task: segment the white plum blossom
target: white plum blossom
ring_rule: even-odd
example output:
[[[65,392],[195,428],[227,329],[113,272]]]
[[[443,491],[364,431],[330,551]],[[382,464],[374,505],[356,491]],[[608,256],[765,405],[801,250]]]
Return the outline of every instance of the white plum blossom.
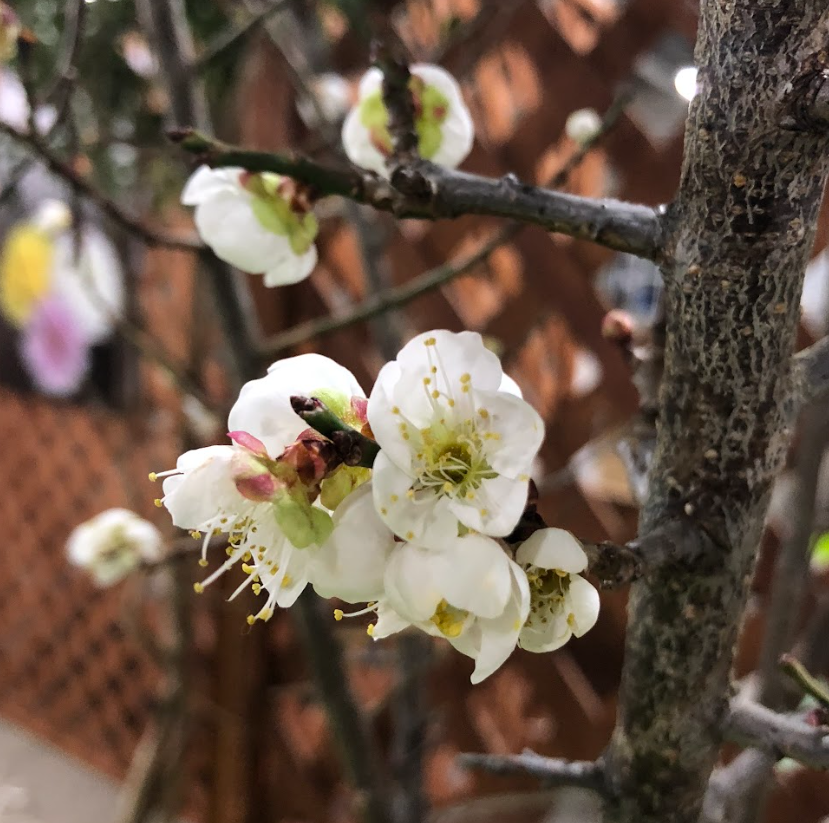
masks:
[[[591,108],[584,108],[572,112],[568,117],[565,126],[565,132],[567,136],[576,143],[583,144],[593,139],[597,134],[601,128],[602,122],[601,118],[595,110]]]
[[[411,65],[410,87],[415,107],[415,127],[419,139],[418,152],[421,157],[448,168],[456,168],[470,153],[474,138],[474,128],[471,116],[464,102],[460,88],[454,78],[441,67],[425,64]],[[388,113],[382,98],[382,72],[377,68],[372,68],[362,77],[359,87],[357,103],[347,116],[343,126],[342,139],[346,154],[354,164],[387,177],[386,159],[391,155],[392,144],[388,126]]]
[[[71,563],[88,571],[100,587],[107,587],[119,582],[143,562],[153,562],[159,560],[163,553],[163,539],[157,527],[128,509],[114,508],[105,511],[77,526],[69,536],[67,544],[67,555]]]
[[[264,607],[248,620],[270,618],[275,605],[291,606],[308,582],[314,551],[328,538],[332,528],[331,515],[315,502],[318,485],[326,473],[325,440],[308,432],[307,424],[291,409],[291,395],[321,396],[338,415],[354,424],[359,424],[364,395],[351,372],[321,355],[308,354],[276,362],[265,377],[246,383],[227,418],[233,445],[213,446],[181,454],[175,469],[150,478],[164,477],[163,496],[156,503],[168,509],[176,526],[190,530],[194,537],[203,536],[202,565],[207,565],[206,552],[211,535],[223,533],[229,535],[228,559],[196,589],[201,590],[238,562],[249,576],[238,591],[251,583],[256,594],[264,587],[269,596]]]
[[[530,590],[530,610],[526,625],[522,628],[518,642],[521,647],[532,652],[550,652],[566,644],[572,636],[581,637],[595,625],[598,616],[600,603],[598,592],[580,573],[587,569],[588,559],[581,545],[571,533],[557,528],[544,528],[531,535],[516,551],[516,561],[526,572]]]
[[[295,283],[305,279],[317,264],[317,253],[314,242],[318,229],[316,218],[298,194],[293,180],[270,173],[251,173],[236,167],[212,169],[203,165],[189,179],[182,193],[182,204],[195,207],[195,223],[201,237],[221,259],[246,272],[263,275],[265,286],[272,287]]]
[[[545,433],[542,420],[532,407],[515,394],[518,387],[504,376],[498,357],[487,349],[478,333],[439,330],[421,334],[408,343],[393,361],[382,367],[368,402],[368,422],[381,451],[373,464],[373,497],[380,516],[401,539],[436,548],[454,543],[460,531],[468,529],[498,538],[511,534],[525,508],[531,467]]]
[[[332,72],[326,72],[311,78],[309,85],[309,96],[300,97],[297,103],[297,109],[304,122],[311,128],[317,128],[328,123],[337,122],[348,112],[352,101],[351,87],[348,81],[339,74]]]
[[[501,666],[512,652],[529,613],[530,593],[526,576],[519,566],[511,560],[498,542],[482,535],[471,533],[456,539],[451,546],[440,550],[429,549],[410,543],[397,544],[389,557],[384,578],[385,595],[376,607],[377,621],[369,631],[377,640],[412,625],[433,636],[445,638],[459,651],[475,660],[475,668],[471,678],[472,683],[479,683]]]

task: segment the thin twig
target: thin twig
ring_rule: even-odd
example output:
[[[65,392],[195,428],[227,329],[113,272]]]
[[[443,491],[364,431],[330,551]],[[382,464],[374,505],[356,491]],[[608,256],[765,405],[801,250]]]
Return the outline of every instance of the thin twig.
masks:
[[[332,622],[322,616],[317,599],[310,591],[305,591],[297,601],[296,608],[310,663],[341,754],[341,760],[359,794],[359,801],[365,823],[392,823],[385,787],[381,779],[380,756],[375,743],[356,702],[343,664],[341,648],[332,631]]]
[[[72,89],[77,76],[76,65],[82,44],[87,11],[87,0],[67,0],[64,11],[63,26],[64,37],[56,63],[53,79],[44,97],[45,101],[53,103],[56,110],[56,117],[49,131],[53,132],[60,127],[66,116],[71,105]]]
[[[221,143],[191,129],[170,132],[171,139],[212,167],[241,167],[252,172],[271,172],[289,176],[311,187],[319,196],[340,195],[394,214],[399,218],[448,219],[470,214],[510,218],[580,239],[590,240],[598,245],[655,260],[661,253],[662,218],[659,210],[643,205],[569,194],[521,182],[513,174],[497,179],[443,168],[421,158],[395,170],[393,184],[373,173],[346,165],[336,166],[324,165],[303,157],[248,150]]]
[[[442,264],[421,274],[404,284],[372,295],[360,305],[339,316],[327,316],[314,319],[296,325],[264,341],[260,351],[263,357],[274,357],[310,339],[327,335],[361,322],[401,308],[421,296],[472,270],[486,260],[495,251],[516,237],[528,225],[519,221],[512,221],[501,228],[475,251],[460,260]],[[630,101],[631,93],[623,92],[607,110],[601,126],[592,137],[570,156],[566,162],[550,179],[547,184],[551,188],[555,189],[565,185],[570,176],[590,152],[610,130]]]
[[[737,699],[733,704],[724,722],[723,731],[727,739],[744,746],[750,746],[778,758],[789,757],[807,766],[817,769],[829,769],[829,727],[814,726],[795,716],[782,714],[755,703]]]
[[[502,776],[524,775],[541,779],[547,787],[569,786],[589,789],[605,795],[608,791],[605,781],[605,773],[602,761],[570,761],[558,758],[544,757],[530,750],[517,755],[505,755],[466,753],[459,755],[458,762],[463,768],[480,770]]]
[[[829,688],[809,672],[805,666],[793,656],[787,654],[782,657],[780,661],[781,670],[792,679],[803,693],[812,697],[825,708],[829,708]]]
[[[55,174],[62,179],[76,192],[95,205],[114,222],[148,245],[192,252],[201,252],[206,248],[199,240],[172,235],[152,229],[139,219],[126,211],[74,170],[71,166],[31,134],[23,132],[0,120],[0,132],[28,148]]]
[[[236,26],[233,26],[222,32],[201,51],[197,57],[189,64],[188,70],[192,73],[197,73],[203,71],[207,65],[219,57],[259,26],[265,23],[270,17],[284,9],[287,4],[287,0],[277,0],[273,4],[264,8],[244,22]]]

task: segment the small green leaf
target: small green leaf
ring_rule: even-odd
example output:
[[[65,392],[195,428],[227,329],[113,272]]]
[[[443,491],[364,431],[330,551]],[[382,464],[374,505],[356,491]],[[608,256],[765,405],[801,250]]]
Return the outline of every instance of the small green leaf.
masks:
[[[813,545],[811,563],[813,569],[817,571],[822,571],[829,570],[829,532],[825,532],[818,536]]]

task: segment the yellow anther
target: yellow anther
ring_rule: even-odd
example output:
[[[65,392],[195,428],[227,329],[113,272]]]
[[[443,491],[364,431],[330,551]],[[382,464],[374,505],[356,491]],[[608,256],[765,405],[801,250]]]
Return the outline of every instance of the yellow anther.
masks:
[[[194,582],[193,587],[194,591],[198,594],[200,594],[204,592],[204,588],[203,584],[199,582]]]
[[[462,387],[462,392],[467,393],[470,391],[470,385],[468,384],[464,384]]]
[[[390,497],[390,501],[393,503],[394,503],[398,502],[399,498],[398,495],[394,494],[393,493]]]
[[[478,413],[482,419],[487,419],[489,418],[489,413],[487,409],[483,408],[482,408],[478,410]]]
[[[149,480],[152,482],[156,482],[158,478],[157,473],[154,472],[150,472],[148,476]]]
[[[400,410],[399,407],[395,406],[393,406],[392,409],[392,413],[395,414],[400,414]]]
[[[407,490],[406,495],[408,499],[413,499],[415,495],[415,491],[411,488]]]
[[[246,618],[246,622],[251,626],[255,624],[256,618],[253,614],[249,614]]]
[[[257,583],[253,583],[255,584],[252,584],[252,590],[257,597],[261,592],[262,588],[261,584]]]
[[[415,536],[413,532],[412,531],[408,531],[406,534],[406,539],[408,540],[412,540],[414,537]]]
[[[157,498],[153,501],[155,506],[159,508],[163,507],[163,503],[161,499]]]
[[[472,500],[476,497],[473,491],[468,491],[465,496],[467,500]]]
[[[451,482],[447,481],[446,481],[443,486],[443,490],[446,492],[450,492],[454,488]]]
[[[430,337],[425,340],[424,343],[425,346],[432,346],[436,345],[436,338],[434,337]]]
[[[402,439],[407,440],[411,439],[410,438],[410,435],[406,432],[405,431],[402,435]]]
[[[197,539],[201,537],[201,532],[197,530],[192,530],[191,532],[190,530],[190,535],[193,539]]]
[[[569,576],[569,573],[565,571],[558,569],[554,569],[555,573],[561,578],[565,578]]]
[[[432,382],[430,377],[424,377],[423,380],[424,385],[428,385]]]
[[[375,624],[369,624],[367,627],[366,632],[369,637],[373,637],[375,628]]]
[[[437,366],[435,366],[433,365],[430,370],[432,374],[436,374],[438,370]]]
[[[440,395],[439,391],[437,390],[433,390],[431,393],[431,395],[433,399],[437,399]]]
[[[450,407],[454,407],[455,405],[455,400],[451,398],[448,399],[448,404]]]
[[[203,568],[208,566],[208,561],[204,558],[200,558],[198,561],[198,565]]]
[[[281,588],[286,588],[293,584],[293,579],[290,575],[286,574],[283,578],[281,584]]]
[[[247,562],[249,562],[252,558],[251,552],[247,551],[243,556],[243,560]]]
[[[471,375],[468,373],[464,373],[460,378],[460,382],[463,383],[469,383],[471,380]]]
[[[339,609],[335,609],[333,613],[333,614],[335,621],[340,621],[344,618],[344,614],[343,610]]]
[[[255,572],[255,567],[250,565],[246,563],[242,563],[241,567],[244,573],[249,574],[251,574]]]
[[[226,548],[226,553],[229,557],[233,555],[234,551],[235,550],[231,547],[227,547],[229,548]]]
[[[273,610],[268,608],[264,608],[256,615],[257,619],[265,621],[269,620],[273,614]]]
[[[575,614],[571,612],[571,613],[568,614],[567,619],[567,623],[571,628],[575,627],[576,619]]]
[[[387,508],[383,507],[381,507],[380,511],[381,515],[385,516],[389,513],[388,512]]]
[[[482,517],[487,517],[489,514],[488,509],[484,508],[480,510],[480,513]]]

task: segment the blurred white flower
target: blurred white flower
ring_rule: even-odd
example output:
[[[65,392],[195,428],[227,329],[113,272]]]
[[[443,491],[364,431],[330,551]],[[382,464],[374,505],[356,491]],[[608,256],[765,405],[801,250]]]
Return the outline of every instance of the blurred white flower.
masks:
[[[565,126],[565,133],[572,140],[579,144],[583,144],[594,138],[601,128],[602,123],[602,119],[594,109],[590,108],[584,108],[572,112],[568,117]]]
[[[133,512],[122,508],[114,508],[103,512],[76,527],[67,541],[67,554],[71,563],[87,570],[93,577],[98,585],[104,587],[117,583],[143,562],[153,562],[159,560],[163,553],[163,539],[156,527]]]
[[[195,207],[194,219],[201,237],[221,259],[246,272],[263,275],[265,285],[271,287],[295,283],[307,278],[318,261],[314,241],[319,227],[314,215],[295,195],[294,183],[289,179],[271,173],[252,174],[240,168],[210,168],[202,165],[189,179],[182,193],[182,204]]]
[[[475,684],[486,678],[504,663],[515,648],[520,632],[529,614],[530,592],[525,574],[496,541],[479,534],[467,534],[441,550],[431,550],[409,543],[397,544],[388,561],[384,581],[385,595],[376,607],[377,621],[370,631],[372,637],[379,639],[412,625],[433,636],[445,638],[460,652],[474,659],[476,664],[471,680]]]
[[[437,164],[450,168],[459,166],[470,152],[474,138],[474,128],[471,116],[464,102],[460,88],[454,78],[441,67],[425,64],[411,65],[410,87],[415,106],[415,126],[419,140],[418,149],[420,156]],[[387,177],[386,161],[392,150],[391,136],[388,130],[388,113],[382,98],[382,72],[377,68],[371,68],[363,77],[359,85],[358,102],[348,115],[343,126],[342,139],[346,154],[354,164],[373,171]]]
[[[580,543],[567,531],[555,528],[546,528],[533,533],[517,550],[516,561],[524,570],[529,581],[530,599],[530,610],[526,625],[522,628],[518,642],[521,647],[532,652],[550,652],[562,646],[573,636],[580,637],[594,626],[598,617],[600,602],[598,592],[580,573],[587,569],[588,559]]]
[[[307,97],[300,97],[297,102],[297,109],[304,122],[312,128],[321,126],[320,117],[327,123],[335,123],[345,116],[351,106],[351,85],[340,75],[333,72],[327,72],[312,78],[310,82],[310,92],[315,96],[316,104]]]
[[[514,529],[526,505],[530,468],[544,436],[544,423],[531,406],[513,393],[518,387],[504,376],[498,357],[487,349],[478,333],[437,330],[414,337],[380,372],[368,402],[368,422],[381,450],[373,465],[374,502],[381,517],[401,539],[436,547],[454,543],[461,526],[495,537],[506,536]]]

